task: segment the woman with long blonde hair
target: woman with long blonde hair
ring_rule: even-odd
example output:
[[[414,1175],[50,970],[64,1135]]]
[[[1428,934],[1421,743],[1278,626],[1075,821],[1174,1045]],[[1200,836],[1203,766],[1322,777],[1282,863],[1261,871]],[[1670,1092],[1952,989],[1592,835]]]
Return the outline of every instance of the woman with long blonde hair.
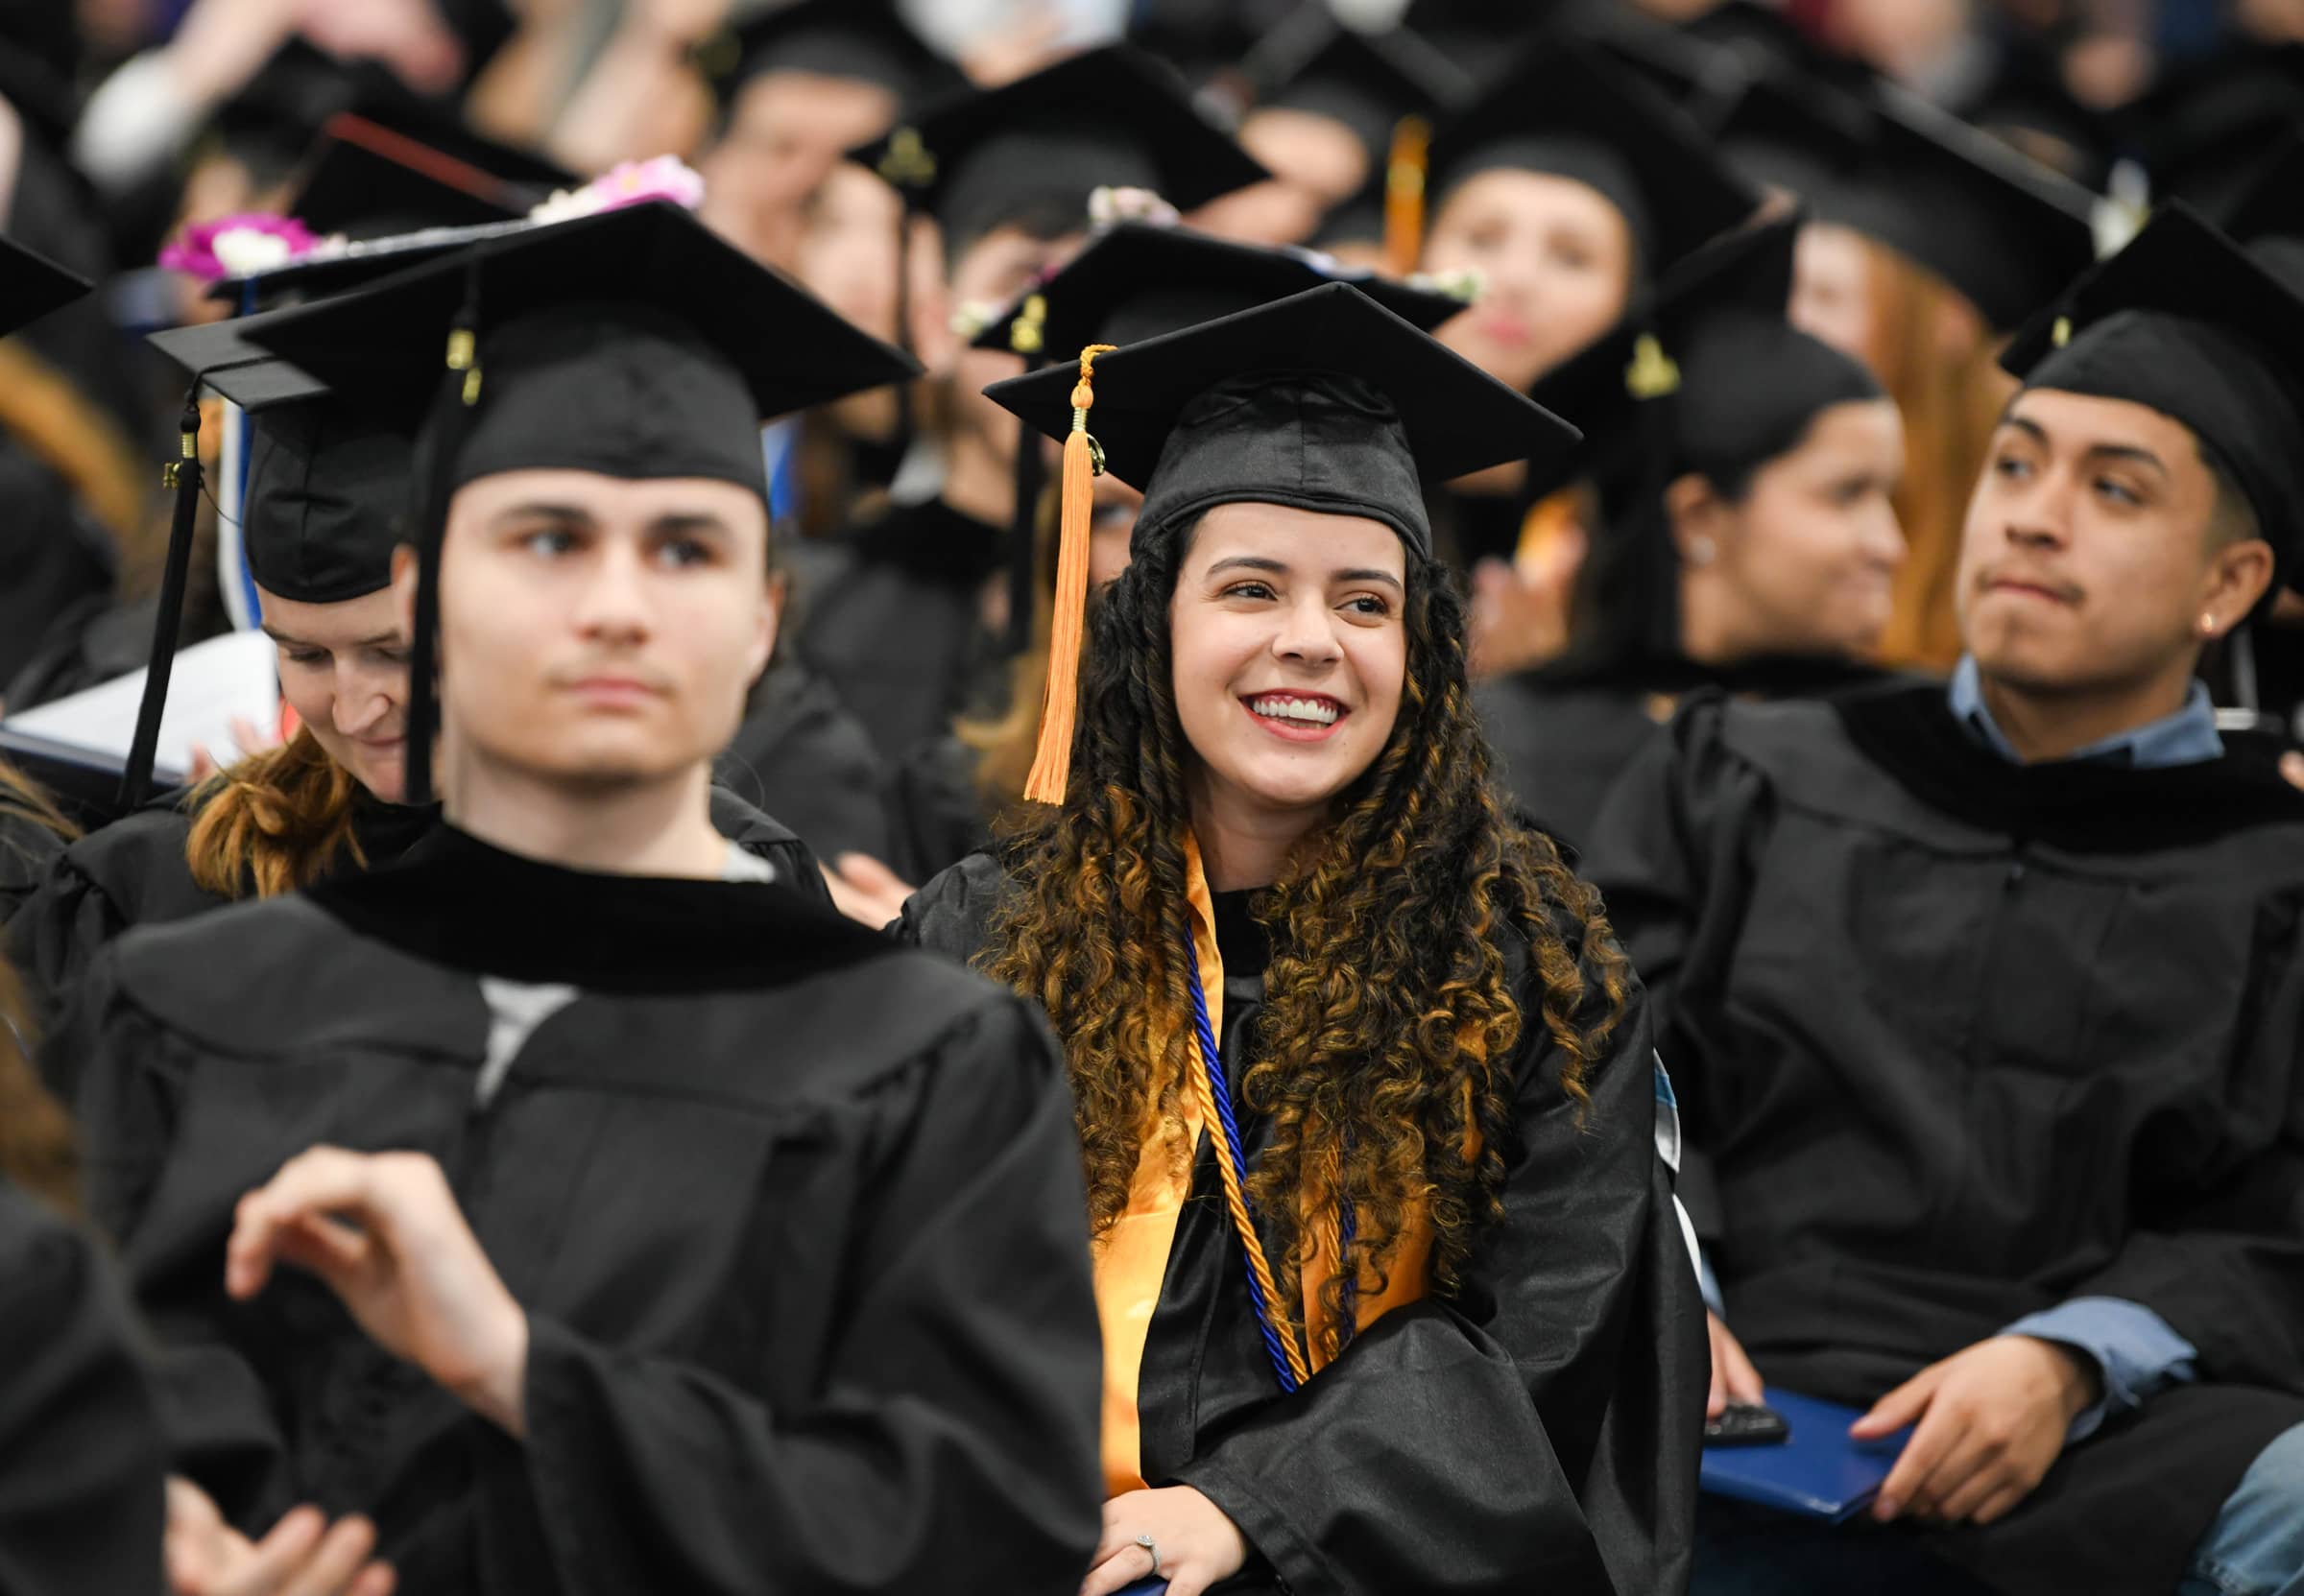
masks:
[[[1341,283],[993,388],[1002,403],[1067,444],[1066,513],[1046,716],[1026,794],[1041,805],[1013,838],[938,876],[906,909],[903,935],[973,965],[1044,1006],[1070,1063],[1105,1336],[1105,1533],[1082,1596],[1157,1574],[1176,1596],[1209,1589],[1464,1592],[1660,1590],[1684,1581],[1702,1375],[1700,1314],[1655,1140],[1654,1079],[1637,987],[1594,893],[1500,801],[1468,701],[1462,599],[1433,549],[1421,484],[1564,446],[1554,418]],[[1114,474],[1145,488],[1129,564],[1084,621],[1092,429]]]

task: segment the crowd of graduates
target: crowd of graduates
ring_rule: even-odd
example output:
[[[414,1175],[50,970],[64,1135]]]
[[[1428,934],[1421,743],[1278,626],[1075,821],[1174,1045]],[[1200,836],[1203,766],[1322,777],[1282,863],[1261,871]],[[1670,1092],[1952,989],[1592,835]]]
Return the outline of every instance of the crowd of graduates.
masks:
[[[618,1592],[1924,1593],[2304,1596],[2304,18],[2283,5],[1954,0],[27,0],[0,14],[0,1596]],[[183,652],[260,628],[266,717],[193,745],[169,730],[218,668]],[[1844,1486],[1769,1487],[1766,1447]]]

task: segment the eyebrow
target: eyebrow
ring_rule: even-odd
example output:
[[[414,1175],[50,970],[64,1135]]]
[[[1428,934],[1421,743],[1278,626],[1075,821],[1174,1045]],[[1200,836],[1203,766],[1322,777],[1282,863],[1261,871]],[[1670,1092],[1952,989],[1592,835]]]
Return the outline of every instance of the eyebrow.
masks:
[[[1283,575],[1289,574],[1290,568],[1284,562],[1261,557],[1236,556],[1215,562],[1207,573],[1212,577],[1229,570],[1245,569]],[[1404,587],[1401,581],[1387,572],[1372,568],[1352,568],[1332,573],[1329,580],[1339,582],[1370,582],[1385,584],[1399,591]]]
[[[706,532],[732,536],[733,528],[718,514],[705,512],[685,512],[665,514],[652,520],[648,525],[649,534],[656,535]]]
[[[2148,466],[2164,475],[2170,474],[2168,466],[2154,451],[2140,445],[2104,441],[2090,443],[2084,452],[2086,456],[2126,461]],[[2051,442],[2046,429],[2028,417],[2010,414],[2003,417],[2002,425],[2019,430],[2044,447]]]
[[[260,630],[276,643],[288,647],[321,648],[329,646],[308,642],[277,630],[268,623],[260,623]],[[397,643],[401,640],[396,629],[358,639],[347,646],[356,648],[367,648]]]
[[[595,524],[595,519],[589,512],[580,505],[541,501],[530,501],[512,506],[493,516],[494,525],[502,525],[523,519],[549,519],[574,522],[589,526]]]

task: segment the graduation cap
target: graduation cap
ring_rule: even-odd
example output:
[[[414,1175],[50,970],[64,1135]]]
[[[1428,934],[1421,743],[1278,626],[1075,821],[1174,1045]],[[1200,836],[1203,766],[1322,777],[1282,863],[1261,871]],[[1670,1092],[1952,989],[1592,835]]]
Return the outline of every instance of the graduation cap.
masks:
[[[2001,362],[2029,389],[2046,389],[2139,403],[2186,425],[2246,499],[2277,559],[2278,583],[2296,579],[2299,540],[2304,538],[2304,461],[2295,444],[2304,432],[2304,298],[2183,202],[2172,202],[2120,252],[2092,269],[2014,337]]]
[[[1113,45],[1069,59],[1004,86],[942,96],[885,136],[850,154],[898,188],[909,211],[933,216],[955,252],[1002,224],[1071,227],[1085,225],[1088,196],[1100,185],[1150,188],[1185,211],[1271,175],[1201,112],[1172,69],[1131,46]]]
[[[1758,0],[1725,0],[1681,25],[1684,36],[1740,63],[1748,73],[1782,71],[1798,78],[1828,83],[1847,92],[1861,92],[1877,76],[1872,66],[1829,46],[1796,22],[1783,8]]]
[[[1106,228],[1054,276],[1021,296],[973,340],[974,346],[1021,354],[1032,366],[1057,352],[1072,358],[1091,344],[1126,345],[1248,309],[1331,281],[1345,280],[1419,329],[1429,330],[1465,308],[1455,297],[1364,273],[1349,273],[1310,250],[1245,245],[1184,227],[1127,221]],[[1032,636],[1035,602],[1033,520],[1043,486],[1043,462],[1027,422],[1017,452],[1016,520],[1011,532],[1009,652],[1021,652]]]
[[[357,598],[389,585],[392,551],[402,538],[415,425],[408,415],[368,411],[353,396],[336,393],[301,368],[265,352],[248,334],[271,324],[263,317],[169,328],[147,340],[209,390],[236,405],[251,417],[252,440],[248,484],[241,507],[242,550],[257,584],[268,592],[299,603],[330,604]]]
[[[2067,83],[2058,58],[2043,48],[2006,50],[1986,79],[1947,107],[1961,118],[2085,187],[2100,190],[2109,177],[2114,137],[2111,120],[2105,113],[2079,101]]]
[[[1399,122],[1409,116],[1430,118],[1463,104],[1473,93],[1474,80],[1428,41],[1404,27],[1370,35],[1342,25],[1325,0],[1311,0],[1260,39],[1241,63],[1254,90],[1256,109],[1289,109],[1323,117],[1347,127],[1378,165],[1389,158]]]
[[[2304,43],[2234,47],[2164,71],[2150,89],[2113,114],[2113,125],[2122,145],[2146,166],[2155,197],[2183,197],[2212,215],[2227,205],[2264,151],[2304,121]]]
[[[80,274],[6,237],[0,235],[0,337],[12,334],[89,293],[94,285]]]
[[[1582,446],[1550,474],[1531,473],[1522,492],[1530,505],[1580,476],[1598,484],[1610,535],[1592,554],[1583,582],[1613,647],[1640,659],[1675,656],[1680,649],[1676,561],[1663,508],[1668,484],[1692,470],[1723,481],[1794,446],[1820,412],[1836,404],[1881,398],[1884,391],[1863,364],[1793,327],[1787,319],[1801,216],[1797,212],[1723,237],[1682,263],[1598,340],[1548,372],[1530,391],[1538,404],[1573,419],[1585,434]]]
[[[1435,135],[1429,151],[1428,188],[1437,203],[1452,186],[1485,170],[1508,168],[1558,175],[1589,184],[1615,205],[1633,236],[1644,270],[1653,275],[1749,217],[1762,202],[1757,190],[1722,163],[1688,116],[1587,42],[1558,34],[1544,40]]]
[[[2225,233],[2247,248],[2252,257],[2304,294],[2304,126],[2289,133],[2256,167],[2222,217]]]
[[[1788,189],[1806,202],[1816,220],[1845,226],[1906,254],[1960,291],[1997,330],[2015,325],[2095,258],[2094,195],[2011,147],[1892,84],[1878,83],[1861,98],[1770,68],[1752,78],[1713,130],[1728,157],[1757,179]]]
[[[961,83],[957,70],[906,22],[892,0],[796,0],[743,21],[702,48],[700,61],[722,107],[726,110],[748,83],[772,72],[786,71],[868,83],[886,89],[903,106]]]
[[[733,483],[768,498],[759,419],[913,376],[918,363],[854,328],[826,305],[718,238],[679,206],[655,202],[501,236],[352,292],[239,324],[249,341],[387,415],[428,415],[420,438],[415,538],[421,557],[411,655],[409,789],[420,802],[429,786],[440,541],[453,490],[479,477],[515,469],[560,467],[632,479],[704,478]]]
[[[439,148],[348,111],[332,118],[287,210],[317,233],[388,236],[435,227],[477,226],[523,218],[533,202],[528,185],[500,176]]]
[[[1132,540],[1140,554],[1155,539],[1182,533],[1209,508],[1230,502],[1264,502],[1382,521],[1421,559],[1432,554],[1423,486],[1506,462],[1527,460],[1543,470],[1576,441],[1575,430],[1350,285],[1330,283],[1239,313],[1110,350],[1092,345],[1071,363],[994,384],[985,394],[1065,446],[1062,531],[1046,709],[1026,798],[1060,803],[1068,779],[1084,608],[1092,477],[1100,467],[1145,493]]]

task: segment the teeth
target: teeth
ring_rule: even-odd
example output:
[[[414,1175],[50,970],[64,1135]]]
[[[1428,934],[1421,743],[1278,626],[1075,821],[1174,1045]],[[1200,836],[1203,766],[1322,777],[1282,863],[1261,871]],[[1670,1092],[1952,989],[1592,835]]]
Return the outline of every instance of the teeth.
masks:
[[[1333,705],[1324,702],[1299,699],[1282,695],[1266,695],[1252,700],[1250,705],[1254,712],[1265,717],[1323,726],[1332,725],[1339,718],[1339,710]]]

